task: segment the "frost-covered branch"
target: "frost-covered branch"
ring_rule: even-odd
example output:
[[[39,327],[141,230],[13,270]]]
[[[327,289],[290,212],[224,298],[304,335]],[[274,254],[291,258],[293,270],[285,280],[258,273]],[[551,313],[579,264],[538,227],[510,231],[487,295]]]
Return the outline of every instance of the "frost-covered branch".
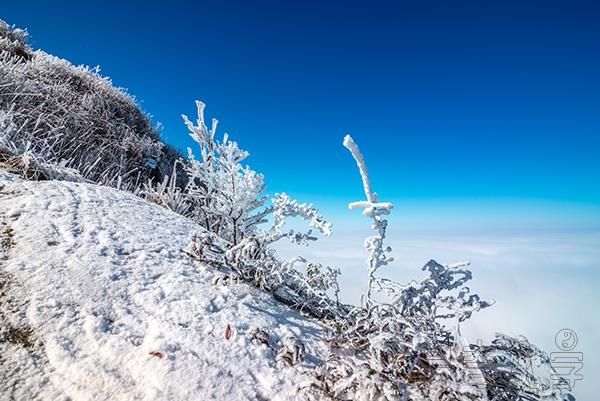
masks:
[[[378,202],[378,195],[372,191],[367,167],[364,158],[357,145],[348,134],[344,139],[343,144],[351,153],[357,163],[362,180],[364,190],[367,200],[355,202],[349,204],[349,209],[364,208],[363,214],[373,220],[373,229],[378,233],[366,239],[364,245],[367,250],[370,254],[367,261],[368,265],[368,275],[369,279],[366,297],[366,301],[370,303],[375,280],[375,272],[381,267],[394,260],[386,254],[392,251],[390,247],[384,247],[384,243],[388,221],[380,216],[389,214],[394,205],[388,202]]]
[[[274,219],[273,225],[263,236],[264,241],[268,243],[272,243],[277,241],[282,238],[287,237],[292,243],[308,245],[308,241],[315,241],[317,238],[311,235],[313,230],[309,230],[304,233],[295,232],[294,230],[284,231],[285,222],[287,217],[298,217],[309,222],[309,227],[314,228],[326,236],[330,236],[332,232],[332,224],[324,219],[316,207],[311,204],[300,203],[296,200],[291,199],[286,193],[276,194],[272,201],[273,205],[272,212]]]
[[[197,120],[195,126],[185,115],[183,118],[191,137],[200,147],[200,159],[196,159],[191,149],[188,149],[189,164],[187,168],[188,184],[186,191],[194,202],[194,219],[209,230],[235,245],[248,236],[254,234],[257,225],[264,221],[253,213],[263,206],[267,198],[263,193],[265,188],[263,176],[241,164],[249,156],[248,152],[241,150],[236,141],[230,141],[226,133],[220,142],[215,137],[218,121],[213,118],[211,129],[206,126],[204,118],[205,104],[197,100]]]

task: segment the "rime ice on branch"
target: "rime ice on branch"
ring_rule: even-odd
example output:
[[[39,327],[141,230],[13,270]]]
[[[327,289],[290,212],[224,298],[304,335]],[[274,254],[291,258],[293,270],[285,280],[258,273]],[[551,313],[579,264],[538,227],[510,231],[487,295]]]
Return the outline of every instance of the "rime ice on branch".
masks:
[[[182,116],[192,138],[200,147],[200,158],[196,159],[192,151],[188,149],[189,158],[186,170],[188,177],[188,185],[185,190],[193,206],[193,218],[206,229],[235,246],[244,242],[258,240],[263,247],[285,237],[295,243],[305,245],[317,239],[312,234],[311,229],[315,229],[327,236],[331,234],[331,223],[327,222],[312,204],[300,203],[284,193],[278,194],[273,198],[271,207],[264,206],[268,198],[264,193],[266,188],[263,175],[242,164],[249,155],[247,151],[240,149],[237,142],[230,140],[226,133],[221,142],[215,138],[218,121],[212,118],[211,130],[206,126],[204,114],[205,104],[197,100],[197,124],[192,123],[186,116]],[[305,232],[284,229],[287,217],[298,217],[309,222],[310,229]],[[270,215],[273,219],[273,224],[268,230],[259,230],[259,226],[267,221]]]
[[[262,175],[241,164],[249,156],[248,152],[240,149],[236,141],[230,141],[226,133],[221,142],[215,139],[218,121],[213,118],[211,129],[206,126],[204,116],[205,104],[197,100],[197,125],[193,124],[186,116],[182,116],[190,132],[190,136],[200,147],[200,159],[195,158],[192,151],[188,147],[189,163],[187,170],[189,179],[186,191],[194,202],[194,218],[208,230],[229,241],[234,245],[255,232],[257,224],[264,222],[263,215],[259,210],[267,199],[264,193],[265,186]]]
[[[205,104],[197,101],[197,123],[192,123],[186,116],[182,116],[192,138],[200,146],[200,157],[195,159],[193,152],[188,149],[189,159],[186,168],[188,184],[184,191],[191,206],[191,217],[209,232],[194,236],[186,252],[196,259],[215,265],[225,265],[231,268],[236,279],[249,282],[264,290],[272,292],[281,301],[321,318],[341,315],[338,297],[339,289],[336,279],[340,269],[310,263],[306,275],[294,265],[308,263],[303,257],[296,257],[287,261],[280,261],[271,247],[273,243],[285,237],[297,245],[306,245],[317,239],[312,230],[327,236],[331,235],[332,227],[312,204],[300,203],[284,193],[276,194],[269,207],[264,204],[268,198],[264,193],[265,187],[263,176],[242,164],[249,154],[243,150],[225,134],[222,141],[215,139],[217,120],[213,119],[211,130],[206,126],[204,115]],[[288,218],[299,218],[307,222],[309,227],[305,232],[284,227]],[[272,224],[265,230],[258,226],[270,220]],[[160,186],[159,193],[165,192]],[[336,299],[330,299],[331,293]]]
[[[375,273],[379,267],[386,265],[394,259],[386,254],[392,251],[389,246],[384,248],[384,243],[387,226],[387,220],[381,217],[388,214],[393,207],[392,203],[378,201],[378,195],[372,191],[371,185],[366,164],[364,158],[357,145],[353,140],[350,135],[346,135],[344,139],[343,144],[351,153],[357,163],[361,176],[365,194],[367,200],[349,203],[349,209],[364,208],[363,214],[373,220],[372,228],[376,230],[377,234],[369,237],[365,240],[364,246],[370,254],[367,260],[369,277],[367,295],[367,302],[371,302],[371,295],[375,280]]]

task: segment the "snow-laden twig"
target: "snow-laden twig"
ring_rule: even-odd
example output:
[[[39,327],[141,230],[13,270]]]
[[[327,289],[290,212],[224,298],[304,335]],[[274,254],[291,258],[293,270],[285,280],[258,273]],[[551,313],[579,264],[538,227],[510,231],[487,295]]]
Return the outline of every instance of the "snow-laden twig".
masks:
[[[367,303],[371,302],[372,292],[374,288],[375,276],[376,270],[394,260],[388,254],[391,250],[390,246],[384,247],[384,243],[388,221],[380,216],[389,214],[393,206],[391,202],[378,202],[378,195],[372,191],[366,163],[362,154],[358,146],[349,135],[346,135],[342,144],[350,151],[358,166],[367,200],[363,201],[353,202],[349,204],[349,209],[364,208],[363,214],[373,220],[373,227],[377,234],[366,239],[364,246],[370,254],[367,261],[368,265],[368,278],[369,276],[366,298]]]

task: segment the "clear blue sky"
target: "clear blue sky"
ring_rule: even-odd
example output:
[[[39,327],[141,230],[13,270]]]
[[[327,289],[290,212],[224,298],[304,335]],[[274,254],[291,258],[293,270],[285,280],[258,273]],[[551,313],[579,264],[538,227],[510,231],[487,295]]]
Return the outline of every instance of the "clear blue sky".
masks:
[[[340,144],[345,133],[351,133],[367,157],[376,190],[418,219],[460,221],[475,215],[491,224],[522,221],[534,215],[540,225],[545,220],[579,226],[600,226],[600,2],[552,1],[327,2],[143,2],[13,2],[2,4],[0,18],[30,31],[32,45],[78,64],[96,65],[119,86],[126,87],[163,126],[165,140],[182,149],[191,145],[179,114],[195,115],[194,99],[206,101],[208,115],[219,118],[221,133],[226,131],[252,154],[248,164],[265,175],[271,192],[285,190],[305,200],[323,201],[332,210],[361,195],[360,183],[351,158]]]

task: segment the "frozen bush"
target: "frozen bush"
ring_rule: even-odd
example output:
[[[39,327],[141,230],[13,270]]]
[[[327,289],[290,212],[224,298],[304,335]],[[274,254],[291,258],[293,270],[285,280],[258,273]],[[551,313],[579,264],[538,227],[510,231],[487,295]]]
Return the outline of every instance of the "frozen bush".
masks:
[[[363,207],[364,215],[372,219],[376,234],[365,241],[367,251],[368,287],[362,306],[350,308],[348,313],[340,313],[332,324],[329,357],[316,368],[313,383],[302,392],[307,399],[360,400],[466,401],[483,400],[498,401],[574,399],[563,387],[553,386],[550,379],[556,376],[547,356],[524,338],[514,338],[499,333],[495,341],[486,346],[470,344],[460,333],[459,325],[480,310],[489,307],[491,303],[483,300],[466,286],[472,275],[466,268],[467,262],[448,265],[431,260],[423,268],[429,275],[424,279],[404,285],[375,275],[378,269],[392,261],[387,254],[392,250],[384,245],[387,221],[381,217],[389,213],[392,207],[390,203],[379,202],[377,195],[372,191],[364,158],[353,140],[348,135],[343,142],[358,164],[367,200],[350,204],[350,208]],[[375,300],[375,292],[387,298],[386,302]],[[532,371],[532,363],[538,367],[537,372]]]
[[[18,128],[14,123],[9,113],[0,110],[0,165],[9,172],[18,174],[27,179],[36,180],[45,180],[56,179],[74,181],[85,181],[78,170],[67,167],[64,161],[57,163],[48,163],[46,157],[50,149],[40,149],[36,152],[32,151],[31,142],[13,142],[12,138],[17,137]]]
[[[17,129],[12,131],[8,139],[18,148],[27,148],[28,153],[44,163],[77,170],[82,177],[94,182],[131,189],[151,179],[161,182],[179,155],[175,150],[162,142],[147,116],[140,110],[134,99],[121,90],[114,87],[110,80],[99,75],[99,70],[81,66],[76,67],[66,61],[40,51],[33,51],[27,43],[26,31],[12,28],[0,20],[0,111],[7,113]]]
[[[186,116],[182,116],[190,132],[190,137],[200,146],[200,159],[196,159],[191,149],[188,149],[189,163],[187,167],[188,183],[186,190],[194,203],[194,219],[207,229],[235,245],[256,231],[256,225],[262,222],[261,214],[257,210],[265,203],[263,176],[241,164],[249,154],[239,148],[237,142],[230,141],[226,133],[221,141],[215,139],[217,120],[213,119],[210,131],[204,121],[204,103],[197,101],[197,125],[193,124]]]
[[[157,204],[173,211],[179,214],[187,217],[191,215],[192,203],[189,195],[177,186],[177,168],[178,164],[184,165],[182,161],[176,160],[173,166],[171,175],[165,175],[162,182],[154,182],[151,178],[140,190],[139,188],[134,191],[137,195],[149,201]]]
[[[310,229],[305,233],[298,233],[292,230],[283,230],[287,217],[298,217],[309,222],[309,226],[325,235],[331,235],[331,223],[326,222],[313,205],[300,203],[284,193],[276,195],[271,201],[271,206],[265,207],[266,200],[264,177],[243,163],[250,153],[240,149],[237,142],[230,140],[228,134],[224,134],[222,141],[215,138],[218,121],[213,118],[210,129],[206,126],[204,114],[205,104],[197,100],[197,119],[195,125],[186,115],[182,116],[192,138],[200,147],[200,155],[197,159],[192,150],[188,149],[188,163],[186,167],[188,181],[186,191],[193,203],[193,217],[199,224],[235,246],[251,236],[253,240],[260,242],[260,249],[285,237],[298,244],[305,244],[316,239]],[[273,220],[273,225],[267,230],[260,230],[260,225],[267,222],[270,216]]]
[[[295,266],[308,264],[304,258],[297,257],[287,261],[279,260],[270,244],[285,238],[298,245],[305,245],[317,239],[313,234],[313,229],[330,236],[332,227],[312,204],[299,203],[284,193],[275,195],[269,206],[264,205],[269,198],[264,194],[265,188],[263,176],[242,164],[249,155],[225,134],[220,142],[216,137],[217,120],[213,119],[210,130],[206,125],[204,115],[205,104],[197,101],[197,119],[195,124],[183,116],[192,138],[199,146],[200,152],[197,159],[190,148],[187,167],[188,181],[185,191],[192,203],[192,217],[212,234],[194,236],[186,252],[193,257],[216,266],[222,265],[231,268],[235,280],[247,282],[272,293],[281,301],[319,317],[331,317],[339,313],[337,304],[338,288],[336,280],[339,270],[314,264],[309,266],[305,274]],[[297,217],[307,222],[310,228],[304,233],[285,228],[286,219]],[[272,225],[264,230],[261,226],[270,221]]]

